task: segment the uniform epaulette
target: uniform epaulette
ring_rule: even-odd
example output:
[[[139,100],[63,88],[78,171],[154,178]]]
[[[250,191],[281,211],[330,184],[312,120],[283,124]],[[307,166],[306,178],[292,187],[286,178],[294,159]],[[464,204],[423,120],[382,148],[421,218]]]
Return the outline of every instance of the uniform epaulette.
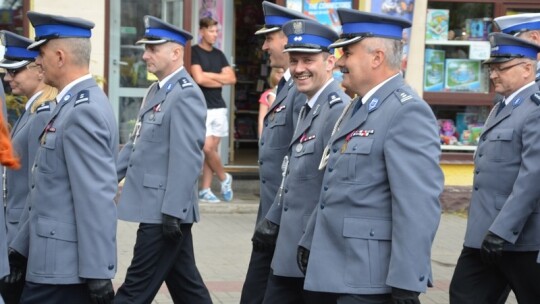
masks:
[[[343,102],[339,95],[335,92],[331,92],[328,96],[328,98],[329,106],[331,107],[336,104],[341,103]]]
[[[399,89],[395,91],[395,93],[401,103],[403,104],[407,102],[412,101],[414,100],[414,96],[408,92]]]
[[[74,103],[74,107],[80,104],[85,103],[89,103],[90,99],[89,98],[89,92],[88,90],[84,90],[77,93],[76,98]]]
[[[536,93],[531,96],[531,100],[535,103],[536,103],[537,106],[540,105],[540,92],[538,92]]]
[[[51,110],[50,103],[51,102],[46,102],[40,105],[40,106],[36,108],[35,112],[38,113],[42,112],[49,111]]]
[[[180,78],[179,81],[181,88],[184,89],[189,87],[193,87],[193,83],[189,81],[186,77],[182,77],[184,78]]]

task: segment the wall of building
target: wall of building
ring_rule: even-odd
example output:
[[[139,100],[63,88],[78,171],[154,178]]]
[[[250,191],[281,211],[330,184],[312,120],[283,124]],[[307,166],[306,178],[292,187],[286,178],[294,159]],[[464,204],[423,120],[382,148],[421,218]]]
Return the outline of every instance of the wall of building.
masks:
[[[106,78],[105,71],[105,51],[106,35],[106,19],[105,21],[106,3],[109,1],[103,0],[94,0],[90,1],[84,0],[55,0],[53,6],[50,1],[38,1],[34,0],[31,4],[31,10],[48,14],[55,14],[72,17],[80,17],[94,22],[96,26],[92,31],[92,36],[91,40],[92,46],[90,70],[91,74],[102,78]],[[33,39],[35,35],[31,27],[29,36]]]

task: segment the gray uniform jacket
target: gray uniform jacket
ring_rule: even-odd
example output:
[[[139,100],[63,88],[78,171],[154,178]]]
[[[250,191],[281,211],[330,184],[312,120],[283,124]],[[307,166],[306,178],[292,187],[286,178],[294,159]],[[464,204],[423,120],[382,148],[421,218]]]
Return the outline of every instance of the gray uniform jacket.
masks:
[[[26,281],[41,284],[75,284],[84,283],[86,278],[110,279],[114,277],[117,263],[116,248],[116,231],[117,215],[114,200],[117,190],[115,165],[118,143],[118,131],[113,111],[108,99],[93,79],[87,79],[77,84],[66,94],[53,111],[50,119],[40,138],[40,143],[32,170],[28,200],[29,218],[20,228],[10,246],[28,258]]]
[[[429,106],[405,84],[401,75],[397,75],[375,92],[359,110],[351,116],[353,104],[346,115],[340,128],[331,139],[331,149],[322,184],[320,200],[299,244],[311,250],[304,287],[308,290],[350,294],[377,294],[390,293],[391,286],[424,293],[429,283],[431,271],[431,248],[440,218],[439,196],[443,189],[443,175],[439,165],[440,147],[437,123],[433,113]]]
[[[474,157],[475,165],[473,188],[464,245],[473,248],[480,248],[483,240],[489,230],[512,244],[505,245],[504,250],[511,251],[538,251],[540,247],[540,189],[537,184],[540,179],[540,107],[540,97],[533,95],[539,90],[535,84],[521,92],[503,108],[499,114],[495,114],[500,104],[496,105],[487,120]]]
[[[29,182],[31,174],[32,165],[34,164],[35,156],[40,144],[39,138],[50,118],[51,113],[55,106],[55,101],[44,103],[38,107],[34,113],[30,113],[30,110],[25,111],[19,118],[14,125],[12,129],[11,136],[13,146],[20,160],[21,168],[17,170],[6,169],[6,176],[7,196],[6,217],[7,239],[9,245],[13,239],[18,229],[19,221],[25,207],[30,188]]]
[[[203,149],[206,130],[205,126],[206,108],[205,100],[200,89],[184,68],[172,77],[164,87],[160,89],[155,84],[148,92],[145,103],[137,116],[142,123],[139,137],[134,137],[124,146],[119,155],[118,166],[118,179],[126,178],[118,206],[120,220],[156,224],[162,222],[162,214],[167,214],[180,219],[182,223],[192,223],[199,220],[197,188],[199,175],[203,164]]]
[[[9,274],[10,270],[8,260],[7,251],[8,253],[6,232],[5,213],[0,218],[0,277],[3,277]],[[4,123],[8,124],[7,108],[6,103],[6,98],[3,85],[0,82],[0,101],[2,104],[2,115]],[[3,174],[0,174],[0,181],[3,186]],[[5,203],[2,196],[1,200],[2,202],[3,207]],[[3,303],[2,297],[0,295],[0,303]],[[3,170],[3,166],[0,166],[0,170],[4,171]]]
[[[287,152],[294,130],[300,109],[304,104],[306,100],[306,96],[298,91],[295,86],[291,77],[277,96],[264,118],[264,124],[261,136],[259,142],[259,163],[260,185],[260,203],[257,218],[257,222],[264,218],[273,202],[280,185],[282,177],[281,167],[283,159]]]
[[[344,107],[350,100],[340,87],[338,83],[334,80],[322,91],[310,112],[301,119],[292,138],[288,153],[290,159],[281,200],[278,194],[266,217],[266,218],[280,226],[276,247],[271,265],[274,275],[290,277],[304,277],[297,266],[296,258],[297,245],[304,232],[307,222],[318,201],[324,171],[318,169],[320,160],[324,149],[330,139],[331,133],[336,121],[343,111]]]

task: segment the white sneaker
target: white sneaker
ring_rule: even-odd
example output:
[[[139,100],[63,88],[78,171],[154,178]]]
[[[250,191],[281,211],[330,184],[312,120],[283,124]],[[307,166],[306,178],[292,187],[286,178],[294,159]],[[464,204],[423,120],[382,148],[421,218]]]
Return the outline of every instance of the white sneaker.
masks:
[[[232,176],[228,173],[226,173],[226,179],[222,182],[221,183],[221,193],[225,201],[229,202],[233,199],[232,180],[233,180]]]
[[[210,189],[204,189],[199,191],[199,200],[200,202],[211,203],[219,203],[220,201],[212,192]]]

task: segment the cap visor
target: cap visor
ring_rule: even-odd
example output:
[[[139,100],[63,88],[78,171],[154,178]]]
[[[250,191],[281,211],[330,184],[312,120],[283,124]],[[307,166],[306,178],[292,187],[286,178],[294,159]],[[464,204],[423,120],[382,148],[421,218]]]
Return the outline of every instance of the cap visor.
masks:
[[[0,60],[0,68],[9,69],[18,69],[27,65],[32,61],[23,60],[21,61],[16,61],[7,59],[3,58],[5,59]]]
[[[491,57],[481,63],[483,64],[494,64],[507,62],[516,58],[504,57]]]
[[[291,48],[287,48],[283,51],[284,53],[291,52],[309,53],[320,53],[323,51],[320,49],[306,48],[296,47],[298,48],[292,47]]]
[[[345,46],[351,44],[355,43],[363,38],[360,36],[355,37],[350,39],[344,39],[346,38],[339,39],[327,47],[330,48],[337,48]]]
[[[161,39],[155,40],[157,39],[151,39],[143,38],[139,40],[134,44],[140,45],[141,44],[162,44],[167,42],[169,41],[165,39]]]
[[[280,27],[276,27],[268,28],[264,27],[254,33],[256,35],[260,35],[269,33],[274,32],[281,30],[281,28]]]
[[[35,42],[31,44],[26,48],[29,50],[34,50],[39,49],[39,47],[48,41],[47,39],[43,39],[41,40],[35,41]]]

